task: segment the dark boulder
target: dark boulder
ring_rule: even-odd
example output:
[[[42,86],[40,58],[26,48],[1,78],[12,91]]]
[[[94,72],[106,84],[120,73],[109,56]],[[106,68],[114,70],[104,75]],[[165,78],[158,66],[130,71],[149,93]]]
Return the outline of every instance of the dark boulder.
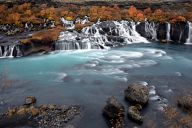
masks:
[[[117,128],[123,128],[124,126],[124,115],[125,111],[124,106],[120,103],[119,103],[115,97],[110,97],[109,99],[108,97],[107,103],[103,110],[103,114],[106,118],[106,120],[107,120],[110,127]]]
[[[191,95],[186,95],[179,98],[177,102],[178,106],[184,110],[185,111],[192,112],[192,95],[190,94]]]
[[[129,85],[127,89],[124,91],[125,97],[125,99],[132,103],[134,103],[144,105],[148,102],[149,98],[149,89],[148,87],[141,84],[133,84]]]
[[[142,108],[142,106],[141,105],[137,105],[135,106],[130,106],[128,109],[128,114],[127,114],[130,119],[139,124],[142,124],[143,122],[143,118],[140,113],[140,111]]]

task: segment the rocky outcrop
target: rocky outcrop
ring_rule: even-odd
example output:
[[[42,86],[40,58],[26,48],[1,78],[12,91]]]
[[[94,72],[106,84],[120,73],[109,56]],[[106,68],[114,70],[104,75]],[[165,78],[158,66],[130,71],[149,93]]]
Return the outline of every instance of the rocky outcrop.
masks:
[[[189,35],[189,26],[187,22],[182,22],[170,23],[152,22],[147,21],[139,23],[136,27],[137,32],[142,36],[148,39],[149,40],[163,42],[163,43],[167,42],[171,43],[182,44],[186,43],[187,40]],[[168,28],[168,24],[170,24],[170,28]],[[169,38],[168,36],[169,34]]]
[[[53,127],[62,128],[66,126],[68,126],[68,122],[72,120],[78,115],[80,114],[80,107],[78,106],[60,106],[49,104],[47,105],[35,106],[35,101],[36,103],[35,97],[31,97],[31,96],[26,98],[25,103],[24,105],[20,106],[10,109],[6,112],[0,115],[0,127],[10,127],[21,126],[40,127]]]
[[[110,127],[117,128],[123,128],[124,126],[124,117],[125,111],[124,106],[120,103],[119,103],[115,97],[110,97],[109,99],[108,97],[107,103],[103,110],[103,114],[106,118],[106,120],[107,120]]]
[[[171,28],[170,35],[171,40],[176,43],[185,43],[188,37],[189,29],[189,27],[187,23],[185,22],[181,22],[177,23],[171,24]]]
[[[136,104],[140,104],[143,105],[147,104],[147,103],[149,99],[149,88],[146,86],[139,84],[133,84],[129,85],[127,89],[124,91],[125,95],[125,99],[132,103]]]

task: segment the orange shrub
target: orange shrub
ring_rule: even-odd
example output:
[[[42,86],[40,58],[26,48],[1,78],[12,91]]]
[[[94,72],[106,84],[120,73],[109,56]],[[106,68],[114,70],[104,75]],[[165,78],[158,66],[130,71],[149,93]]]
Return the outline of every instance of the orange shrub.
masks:
[[[30,8],[31,4],[32,3],[25,3],[23,4],[18,6],[18,11],[21,12],[22,12]]]
[[[24,13],[25,17],[26,15],[27,17],[32,15],[32,11],[30,10],[26,10]]]
[[[133,18],[137,16],[137,11],[136,7],[132,6],[128,9],[128,12],[129,16]]]
[[[17,25],[18,25],[20,21],[19,22],[21,15],[18,13],[12,13],[8,15],[7,19],[6,19],[8,23],[13,23]]]
[[[138,13],[136,17],[138,21],[144,21],[145,20],[145,16],[140,12],[141,13]]]
[[[0,5],[0,14],[4,12],[6,8],[6,6],[4,5]]]

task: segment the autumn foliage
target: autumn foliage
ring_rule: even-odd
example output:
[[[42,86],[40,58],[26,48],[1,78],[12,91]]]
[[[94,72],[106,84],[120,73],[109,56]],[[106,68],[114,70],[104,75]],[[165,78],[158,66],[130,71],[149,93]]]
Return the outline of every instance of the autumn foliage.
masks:
[[[34,6],[30,3],[26,3],[19,5],[15,5],[11,7],[8,8],[8,7],[4,5],[0,5],[0,24],[14,24],[17,26],[24,26],[25,23],[41,24],[46,20],[44,19],[53,20],[57,23],[55,24],[60,24],[60,18],[63,17],[69,20],[73,20],[78,17],[84,17],[85,15],[89,16],[91,21],[96,22],[98,19],[103,20],[131,20],[143,22],[146,18],[150,21],[169,22],[167,21],[176,22],[184,22],[187,20],[192,21],[192,12],[187,12],[187,14],[181,14],[175,11],[169,12],[160,9],[152,10],[151,8],[147,8],[143,10],[138,10],[135,6],[131,6],[128,8],[121,8],[117,5],[111,6],[93,6],[89,7],[79,6],[71,4],[66,6],[60,7],[55,7],[44,4]],[[76,26],[80,27],[80,24]]]

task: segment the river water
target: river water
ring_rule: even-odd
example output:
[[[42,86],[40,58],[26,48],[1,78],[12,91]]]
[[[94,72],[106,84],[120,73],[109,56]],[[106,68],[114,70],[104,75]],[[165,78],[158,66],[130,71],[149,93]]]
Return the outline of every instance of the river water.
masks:
[[[31,95],[36,97],[39,105],[46,103],[61,104],[76,104],[83,107],[80,121],[76,124],[78,128],[108,128],[102,115],[102,110],[108,97],[115,96],[126,108],[130,105],[124,100],[124,91],[130,83],[137,82],[141,82],[148,85],[150,89],[150,100],[148,105],[142,112],[144,116],[144,125],[138,127],[146,127],[151,122],[157,123],[159,127],[163,127],[163,107],[170,105],[176,105],[176,101],[177,97],[184,93],[187,93],[192,87],[192,45],[173,45],[150,43],[148,44],[133,44],[123,47],[105,50],[86,50],[64,51],[57,51],[44,55],[35,56],[10,59],[0,59],[0,72],[1,76],[0,101],[4,101],[4,104],[0,104],[0,112],[5,112],[8,108],[23,104],[25,97]],[[126,127],[138,126],[126,119]]]

